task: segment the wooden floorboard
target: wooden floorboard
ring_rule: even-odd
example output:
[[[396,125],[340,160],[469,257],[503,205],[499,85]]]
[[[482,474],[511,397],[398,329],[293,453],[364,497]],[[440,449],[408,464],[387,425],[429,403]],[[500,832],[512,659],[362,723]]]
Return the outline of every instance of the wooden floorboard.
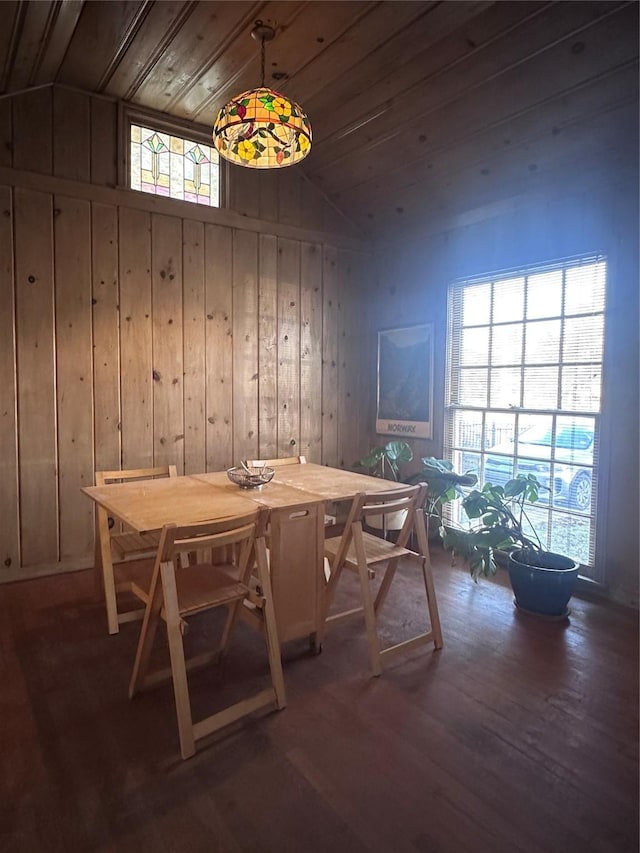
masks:
[[[126,692],[140,623],[122,625],[119,635],[107,636],[104,609],[95,599],[89,571],[0,586],[0,850],[7,853],[50,851],[200,851],[405,853],[638,853],[638,613],[612,605],[574,598],[570,619],[563,623],[542,622],[516,611],[504,580],[474,584],[462,569],[450,567],[448,556],[435,552],[435,577],[445,642],[439,653],[426,646],[389,663],[380,679],[370,678],[363,628],[358,620],[331,628],[319,657],[310,654],[304,641],[284,647],[288,707],[283,712],[260,712],[211,738],[190,761],[180,761],[171,685],[158,686],[129,702]],[[267,672],[263,641],[247,625],[240,625],[227,661],[190,677],[194,716],[203,716],[261,685]],[[395,642],[423,629],[419,577],[408,565],[394,584],[383,623],[384,640]],[[186,641],[196,653],[213,642],[220,625],[206,613],[196,619]],[[158,664],[167,665],[165,641],[155,650]],[[353,598],[354,589],[344,589],[344,603]]]

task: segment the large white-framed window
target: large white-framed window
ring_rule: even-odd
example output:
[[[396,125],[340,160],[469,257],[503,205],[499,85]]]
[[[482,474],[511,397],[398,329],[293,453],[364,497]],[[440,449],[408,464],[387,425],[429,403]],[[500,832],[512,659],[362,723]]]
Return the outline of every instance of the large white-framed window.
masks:
[[[222,169],[218,153],[212,143],[211,135],[202,128],[181,124],[173,120],[145,111],[123,106],[120,113],[120,142],[125,156],[120,160],[123,165],[120,184],[134,190],[211,207],[222,207]]]
[[[598,468],[607,265],[603,255],[591,255],[494,275],[457,281],[449,287],[448,334],[444,453],[459,471],[474,471],[480,481],[502,485],[517,473],[533,473],[548,490],[539,502],[527,510],[544,547],[572,557],[582,564],[581,575],[603,583],[595,565]],[[464,524],[463,512],[458,502],[452,505],[452,521]]]

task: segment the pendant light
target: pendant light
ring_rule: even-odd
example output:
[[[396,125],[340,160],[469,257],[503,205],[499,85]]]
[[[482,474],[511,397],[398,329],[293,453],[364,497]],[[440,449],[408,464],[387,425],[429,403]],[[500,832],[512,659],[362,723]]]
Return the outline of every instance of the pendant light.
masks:
[[[295,164],[306,157],[311,147],[312,133],[309,120],[300,106],[283,95],[264,85],[265,69],[265,42],[273,40],[275,33],[273,28],[257,20],[250,36],[261,43],[261,86],[245,92],[234,98],[219,111],[213,129],[214,146],[222,157],[235,164],[258,169],[279,168]]]

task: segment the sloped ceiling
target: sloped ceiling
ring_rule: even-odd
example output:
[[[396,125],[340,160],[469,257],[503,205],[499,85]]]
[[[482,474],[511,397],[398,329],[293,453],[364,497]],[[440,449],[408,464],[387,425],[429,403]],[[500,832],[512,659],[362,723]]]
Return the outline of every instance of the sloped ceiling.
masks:
[[[517,195],[556,185],[627,175],[637,161],[638,97],[638,4],[634,2],[316,2],[154,2],[150,0],[0,2],[0,95],[55,82],[119,99],[210,127],[219,108],[232,96],[260,83],[259,46],[249,36],[257,18],[275,27],[277,36],[267,47],[266,82],[302,104],[311,119],[314,136],[312,153],[298,168],[365,234],[393,234],[418,221],[433,225]]]

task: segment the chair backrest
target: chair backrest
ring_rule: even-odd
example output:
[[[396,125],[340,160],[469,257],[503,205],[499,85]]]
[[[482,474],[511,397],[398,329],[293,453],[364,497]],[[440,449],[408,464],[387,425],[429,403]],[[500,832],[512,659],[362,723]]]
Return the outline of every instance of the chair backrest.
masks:
[[[203,554],[234,545],[234,563],[237,569],[237,580],[247,584],[253,564],[252,555],[255,542],[257,538],[264,536],[268,518],[268,510],[262,506],[256,509],[244,514],[220,520],[180,526],[173,524],[166,524],[162,530],[149,594],[152,598],[159,580],[161,563],[172,562],[176,569],[188,564],[179,559],[186,554]]]
[[[246,463],[248,467],[280,467],[295,464],[305,464],[307,460],[303,454],[299,456],[296,456],[279,458],[262,460],[247,460]]]
[[[167,465],[147,468],[119,470],[109,470],[95,471],[95,482],[96,486],[101,486],[113,483],[121,483],[136,480],[141,480],[172,477],[178,477],[176,465]],[[115,522],[112,518],[109,522],[109,528],[112,536],[117,535],[128,529],[126,525],[119,521]]]
[[[104,470],[95,472],[95,482],[96,486],[100,486],[111,483],[118,482],[125,482],[130,480],[159,478],[164,477],[177,477],[177,469],[175,465],[162,466],[146,468],[122,470]]]
[[[355,524],[357,531],[362,532],[362,523],[373,516],[384,517],[392,513],[405,512],[404,521],[394,544],[396,548],[404,548],[408,544],[409,537],[414,529],[419,528],[419,520],[418,515],[422,510],[426,496],[427,485],[423,483],[418,485],[396,487],[383,492],[361,493],[357,494],[352,503],[345,525],[343,537],[340,548],[339,560],[345,556],[353,537]]]

